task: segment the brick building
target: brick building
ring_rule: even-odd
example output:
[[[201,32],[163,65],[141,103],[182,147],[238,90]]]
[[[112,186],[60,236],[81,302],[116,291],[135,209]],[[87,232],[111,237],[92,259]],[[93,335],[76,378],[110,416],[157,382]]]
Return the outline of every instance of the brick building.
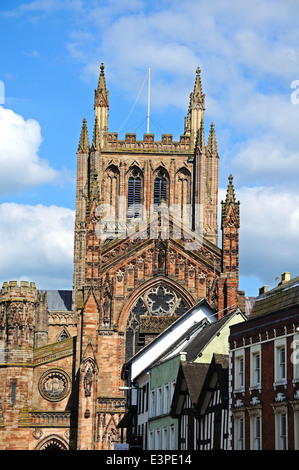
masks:
[[[299,340],[299,278],[290,279],[289,273],[285,273],[282,277],[281,283],[276,288],[269,291],[262,289],[261,294],[257,299],[252,311],[251,317],[246,322],[231,326],[230,345],[230,367],[231,371],[229,396],[231,400],[230,407],[232,413],[231,434],[232,438],[231,445],[232,449],[252,450],[256,449],[269,450],[299,450],[299,356],[298,352]]]
[[[9,283],[3,286],[0,297],[0,339],[3,351],[1,364],[0,441],[2,447],[15,448],[111,449],[120,439],[118,425],[124,400],[121,375],[122,364],[181,315],[204,298],[220,317],[245,300],[238,291],[239,263],[239,203],[235,198],[232,175],[229,179],[226,198],[222,203],[221,219],[222,247],[218,247],[218,153],[214,124],[210,125],[208,141],[204,137],[205,96],[202,89],[200,68],[196,72],[194,88],[191,94],[183,133],[178,141],[173,141],[172,135],[164,134],[158,142],[153,134],[146,134],[138,141],[135,134],[128,134],[121,141],[116,133],[110,132],[108,124],[109,93],[102,63],[94,103],[95,115],[91,140],[86,120],[83,120],[77,155],[77,178],[72,305],[65,308],[48,308],[49,293],[38,293],[33,285]]]

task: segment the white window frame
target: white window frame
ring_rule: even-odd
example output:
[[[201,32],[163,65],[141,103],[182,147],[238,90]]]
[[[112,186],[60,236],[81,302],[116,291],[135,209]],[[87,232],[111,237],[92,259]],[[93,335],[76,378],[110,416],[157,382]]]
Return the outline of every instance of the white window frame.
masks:
[[[163,408],[163,412],[164,414],[168,414],[170,410],[170,388],[169,383],[166,383],[164,386],[164,393]]]
[[[168,429],[167,427],[163,427],[162,436],[162,450],[168,450]]]
[[[148,436],[148,450],[154,450],[154,431],[152,430],[150,430]]]
[[[299,450],[299,404],[293,405],[294,421],[294,450]]]
[[[235,415],[234,420],[234,449],[237,450],[245,450],[245,415],[244,413],[238,414],[239,415]]]
[[[286,338],[280,338],[275,340],[274,345],[274,381],[275,379],[274,385],[282,385],[280,384],[287,385],[287,349]],[[284,355],[284,361],[282,360]]]
[[[293,383],[299,382],[299,334],[295,334],[293,338],[292,347],[291,360],[292,365],[293,363]]]
[[[234,364],[234,390],[237,391],[242,391],[242,393],[245,389],[245,353],[244,349],[240,349],[240,350],[235,351]]]
[[[151,389],[150,392],[150,404],[149,417],[151,417],[151,418],[155,416],[155,389]]]
[[[162,388],[160,385],[157,389],[157,395],[156,412],[156,416],[158,416],[162,414],[162,404],[163,406],[162,399]]]
[[[262,450],[262,418],[260,410],[251,414],[250,415],[250,449],[253,450]]]
[[[261,388],[261,345],[255,345],[250,348],[250,388],[252,389]],[[257,359],[259,363],[258,366],[258,370],[257,367]],[[258,373],[258,378],[257,376]]]
[[[277,413],[276,416],[276,450],[288,450],[288,418],[286,410],[284,413]]]
[[[174,424],[172,424],[170,425],[169,440],[169,450],[175,450],[175,428]]]
[[[155,450],[161,450],[161,429],[159,426],[157,429],[156,427],[155,434]]]

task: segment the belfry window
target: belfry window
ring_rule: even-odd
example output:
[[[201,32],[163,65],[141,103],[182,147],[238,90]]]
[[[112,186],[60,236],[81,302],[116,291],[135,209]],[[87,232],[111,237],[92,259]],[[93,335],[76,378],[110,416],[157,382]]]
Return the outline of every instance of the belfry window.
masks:
[[[140,215],[141,209],[141,179],[137,171],[133,170],[129,179],[128,184],[128,205],[127,218],[139,218],[141,214]]]
[[[164,171],[163,170],[159,170],[156,176],[154,183],[154,211],[157,212],[158,208],[162,201],[167,202],[167,178]]]

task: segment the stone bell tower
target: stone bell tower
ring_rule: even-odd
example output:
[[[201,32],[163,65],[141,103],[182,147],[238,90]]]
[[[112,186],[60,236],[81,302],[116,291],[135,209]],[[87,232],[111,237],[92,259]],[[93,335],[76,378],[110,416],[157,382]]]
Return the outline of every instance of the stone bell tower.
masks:
[[[135,133],[127,133],[123,139],[109,129],[108,120],[109,100],[104,67],[101,63],[98,86],[95,92],[95,113],[92,131],[88,132],[87,120],[83,119],[77,154],[77,176],[74,257],[73,307],[78,319],[76,370],[79,380],[78,431],[78,445],[82,448],[111,449],[120,438],[118,424],[122,416],[121,407],[124,402],[121,374],[122,364],[204,297],[216,312],[225,310],[233,295],[237,295],[238,262],[236,237],[238,228],[238,213],[229,188],[222,215],[223,248],[218,247],[217,209],[218,205],[218,169],[219,157],[214,123],[210,123],[208,140],[205,142],[205,96],[202,90],[201,71],[197,69],[183,133],[176,142],[171,134],[164,134],[157,140],[154,134],[146,134],[139,140]],[[229,289],[234,272],[234,288]],[[230,221],[233,216],[235,226],[231,228]]]

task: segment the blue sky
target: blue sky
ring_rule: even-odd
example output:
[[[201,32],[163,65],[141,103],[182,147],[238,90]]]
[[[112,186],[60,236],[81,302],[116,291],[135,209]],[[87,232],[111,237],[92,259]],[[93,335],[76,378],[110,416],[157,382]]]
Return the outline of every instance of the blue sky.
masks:
[[[282,272],[289,271],[293,277],[299,274],[299,189],[298,185],[299,165],[299,106],[294,81],[299,80],[299,32],[298,28],[299,4],[296,0],[255,0],[248,2],[237,0],[189,0],[129,1],[67,0],[2,0],[0,7],[0,78],[5,90],[0,111],[0,238],[1,248],[0,281],[25,279],[36,282],[39,289],[72,288],[73,233],[75,198],[76,153],[83,117],[87,119],[90,136],[93,128],[93,100],[101,62],[105,63],[107,85],[110,91],[109,129],[114,132],[135,132],[141,137],[146,131],[147,99],[147,82],[142,86],[151,67],[151,112],[150,131],[159,139],[162,133],[172,133],[176,139],[183,131],[190,93],[193,89],[196,67],[201,66],[203,88],[206,95],[206,137],[212,120],[215,124],[219,153],[219,201],[224,198],[228,175],[233,174],[237,197],[241,203],[240,256],[240,287],[249,295],[257,295],[259,287],[266,284],[273,288]]]

